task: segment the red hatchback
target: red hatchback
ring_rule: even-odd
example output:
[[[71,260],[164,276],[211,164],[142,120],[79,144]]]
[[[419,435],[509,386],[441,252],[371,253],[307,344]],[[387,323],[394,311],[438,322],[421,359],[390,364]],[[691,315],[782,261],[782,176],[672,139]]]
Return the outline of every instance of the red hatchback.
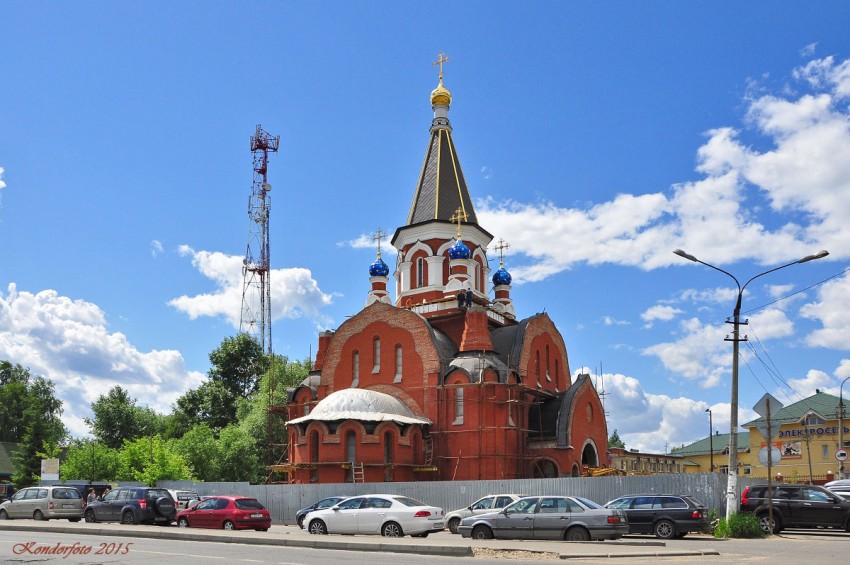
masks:
[[[178,527],[190,527],[224,529],[226,530],[253,529],[260,531],[266,531],[270,528],[271,522],[269,511],[257,499],[238,496],[213,496],[202,500],[193,507],[179,511],[176,518]]]

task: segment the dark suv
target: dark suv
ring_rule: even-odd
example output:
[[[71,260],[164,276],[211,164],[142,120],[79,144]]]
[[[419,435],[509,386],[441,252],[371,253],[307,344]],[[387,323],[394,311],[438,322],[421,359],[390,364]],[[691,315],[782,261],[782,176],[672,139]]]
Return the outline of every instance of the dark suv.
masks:
[[[627,515],[630,534],[652,534],[661,539],[681,538],[690,532],[708,532],[710,528],[710,522],[704,505],[688,495],[668,495],[647,494],[643,495],[632,495],[621,497],[607,503],[606,508],[625,510]]]
[[[168,491],[164,488],[146,487],[119,487],[109,492],[102,501],[96,501],[87,505],[84,515],[85,521],[89,523],[103,521],[119,521],[125,524],[147,523],[163,525],[170,525],[176,518],[176,511],[175,502]]]
[[[770,523],[767,485],[756,485],[745,487],[741,497],[741,511],[753,512],[758,518],[761,528],[766,532],[778,533],[785,527],[809,528],[820,527],[840,528],[850,532],[850,503],[823,487],[811,485],[801,485],[781,484],[772,486],[773,516],[773,528]]]

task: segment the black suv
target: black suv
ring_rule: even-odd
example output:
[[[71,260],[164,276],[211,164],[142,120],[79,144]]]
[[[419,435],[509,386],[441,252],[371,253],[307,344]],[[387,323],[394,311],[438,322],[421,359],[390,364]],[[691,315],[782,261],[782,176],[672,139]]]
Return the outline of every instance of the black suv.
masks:
[[[85,521],[90,523],[102,521],[119,521],[125,524],[147,523],[163,525],[170,525],[176,518],[176,511],[175,502],[169,492],[165,488],[145,487],[119,487],[109,492],[102,501],[96,501],[88,504],[84,514]]]
[[[773,516],[773,528],[770,523],[767,485],[756,485],[745,487],[741,497],[741,511],[753,512],[758,518],[761,528],[766,532],[778,533],[785,527],[809,528],[820,527],[840,528],[850,532],[850,503],[823,487],[811,485],[801,485],[781,484],[772,486]]]
[[[630,534],[652,534],[661,539],[681,538],[690,532],[708,532],[710,528],[710,522],[704,505],[688,495],[646,494],[644,495],[632,495],[621,497],[607,503],[606,508],[625,510],[627,515]]]

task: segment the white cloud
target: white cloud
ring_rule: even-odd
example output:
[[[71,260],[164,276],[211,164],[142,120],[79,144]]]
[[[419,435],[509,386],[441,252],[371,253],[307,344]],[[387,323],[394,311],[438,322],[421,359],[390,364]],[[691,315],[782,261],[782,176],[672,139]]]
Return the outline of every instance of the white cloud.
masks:
[[[585,209],[561,207],[552,202],[525,203],[487,199],[477,202],[479,220],[496,236],[510,241],[514,255],[528,260],[510,267],[516,283],[538,281],[571,268],[575,263],[627,265],[649,270],[685,262],[670,252],[678,247],[718,265],[748,259],[768,266],[807,255],[818,249],[829,248],[833,260],[850,256],[850,231],[844,228],[850,213],[850,158],[850,109],[841,101],[850,96],[850,60],[837,63],[829,57],[813,61],[793,72],[801,87],[814,90],[803,95],[785,94],[786,98],[765,94],[748,98],[747,132],[765,138],[767,150],[759,151],[740,139],[742,133],[731,127],[718,127],[707,132],[707,141],[698,149],[696,170],[703,178],[674,185],[669,191],[637,195],[624,194]],[[776,229],[764,225],[754,215],[756,199],[764,198],[774,213],[787,217]]]
[[[677,315],[682,313],[683,311],[677,308],[667,305],[660,305],[660,304],[651,307],[641,314],[641,318],[647,322],[644,327],[651,328],[655,320],[668,321],[674,319]]]
[[[822,371],[813,369],[808,371],[804,378],[796,379],[789,379],[788,383],[792,390],[800,396],[792,399],[793,402],[813,395],[819,390],[823,391],[834,384],[834,379]],[[838,395],[838,386],[835,386],[835,394]]]
[[[482,166],[480,170],[481,174],[482,177],[486,180],[492,179],[493,173],[492,169],[486,166]]]
[[[814,331],[806,337],[806,343],[811,346],[843,350],[850,350],[850,311],[847,307],[850,302],[850,273],[821,285],[818,291],[818,301],[803,305],[800,311],[801,315],[806,318],[819,321],[823,328]]]
[[[152,257],[156,257],[161,254],[164,250],[162,243],[158,240],[152,240],[150,244],[151,254]]]
[[[605,326],[618,326],[629,325],[630,322],[623,320],[618,320],[610,316],[605,315],[607,316],[603,316],[602,321]]]
[[[239,328],[242,309],[243,275],[243,258],[218,252],[196,251],[184,245],[178,249],[181,256],[192,256],[192,264],[202,274],[217,285],[212,292],[189,296],[185,295],[168,301],[170,305],[194,319],[203,316],[220,317],[226,320],[235,328]],[[323,293],[309,270],[301,268],[272,269],[269,274],[272,312],[272,319],[308,317],[323,325],[329,322],[319,310],[332,302],[332,295]],[[250,302],[249,307],[257,313],[261,312],[258,303]],[[259,291],[250,294],[259,296]],[[254,289],[258,289],[259,281]]]
[[[34,375],[41,375],[55,383],[57,395],[64,401],[63,420],[74,435],[84,435],[89,431],[82,418],[90,416],[90,404],[115,385],[123,386],[140,403],[160,412],[170,412],[170,407],[187,389],[197,387],[205,377],[200,373],[186,370],[182,354],[173,350],[138,351],[120,332],[109,332],[103,312],[94,304],[61,296],[54,290],[45,290],[34,294],[18,290],[13,282],[8,287],[6,296],[0,295],[0,357],[29,368]]]
[[[680,321],[680,330],[683,335],[677,341],[661,343],[645,348],[642,354],[656,356],[668,370],[687,379],[700,380],[701,388],[710,388],[718,384],[721,376],[727,369],[731,361],[730,349],[724,339],[726,335],[726,328],[717,326],[705,325],[696,318]]]
[[[707,437],[709,432],[709,421],[706,409],[711,408],[714,429],[728,434],[730,407],[729,403],[710,405],[703,401],[688,398],[654,394],[646,392],[638,379],[620,374],[604,374],[605,408],[609,416],[609,434],[616,428],[627,448],[655,453],[659,453]],[[757,416],[751,410],[739,408],[739,422],[745,422]]]
[[[1,190],[6,187],[6,183],[4,182],[2,178],[5,171],[4,167],[0,167],[0,190]],[[0,192],[0,203],[2,203],[2,192]]]
[[[358,237],[352,240],[338,242],[336,247],[350,247],[356,249],[373,249],[377,251],[375,236],[374,234],[360,234]],[[381,247],[380,247],[382,255],[395,255],[398,251],[390,244],[391,234],[387,234],[381,238]]]

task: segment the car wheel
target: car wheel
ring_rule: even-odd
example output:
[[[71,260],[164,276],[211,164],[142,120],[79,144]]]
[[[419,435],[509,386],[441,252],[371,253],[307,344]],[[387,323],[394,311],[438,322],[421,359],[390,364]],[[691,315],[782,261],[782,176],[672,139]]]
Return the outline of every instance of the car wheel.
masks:
[[[97,521],[95,516],[94,511],[90,510],[87,510],[84,515],[84,519],[86,523],[96,523]]]
[[[319,520],[314,520],[309,523],[308,530],[310,534],[319,535],[327,535],[328,531],[326,525],[323,521]]]
[[[585,528],[581,527],[573,527],[566,532],[565,537],[565,541],[586,541],[590,540],[590,534]]]
[[[667,520],[661,520],[655,524],[654,529],[654,533],[657,538],[662,539],[671,539],[676,537],[676,530],[675,526],[671,521]]]
[[[236,529],[235,528],[234,523],[228,520],[225,520],[223,524],[223,529],[228,531]]]
[[[758,516],[759,525],[764,532],[770,534],[770,533],[777,534],[781,531],[781,521],[778,516],[774,515],[773,520],[772,526],[770,522],[770,517],[768,513],[763,513]]]
[[[472,532],[472,539],[493,539],[494,536],[492,530],[488,527],[483,525],[479,525],[474,528]]]
[[[845,525],[845,531],[849,533],[850,533],[850,518],[848,518],[848,520]],[[1,516],[0,518],[2,518]]]
[[[460,523],[460,519],[458,518],[453,518],[448,521],[448,528],[452,534],[457,534],[458,532],[458,527]]]
[[[185,518],[180,518],[177,523],[178,527],[182,528],[186,528],[190,527],[188,520]]]
[[[382,537],[403,537],[404,535],[403,531],[400,525],[394,522],[389,522],[384,524],[381,530]]]
[[[9,517],[6,511],[4,510],[0,510],[0,520],[8,520],[9,518]]]
[[[121,524],[132,525],[136,524],[135,516],[132,511],[126,511],[122,516]]]
[[[35,510],[33,514],[33,519],[37,521],[44,521],[45,519],[44,514],[39,510]]]

